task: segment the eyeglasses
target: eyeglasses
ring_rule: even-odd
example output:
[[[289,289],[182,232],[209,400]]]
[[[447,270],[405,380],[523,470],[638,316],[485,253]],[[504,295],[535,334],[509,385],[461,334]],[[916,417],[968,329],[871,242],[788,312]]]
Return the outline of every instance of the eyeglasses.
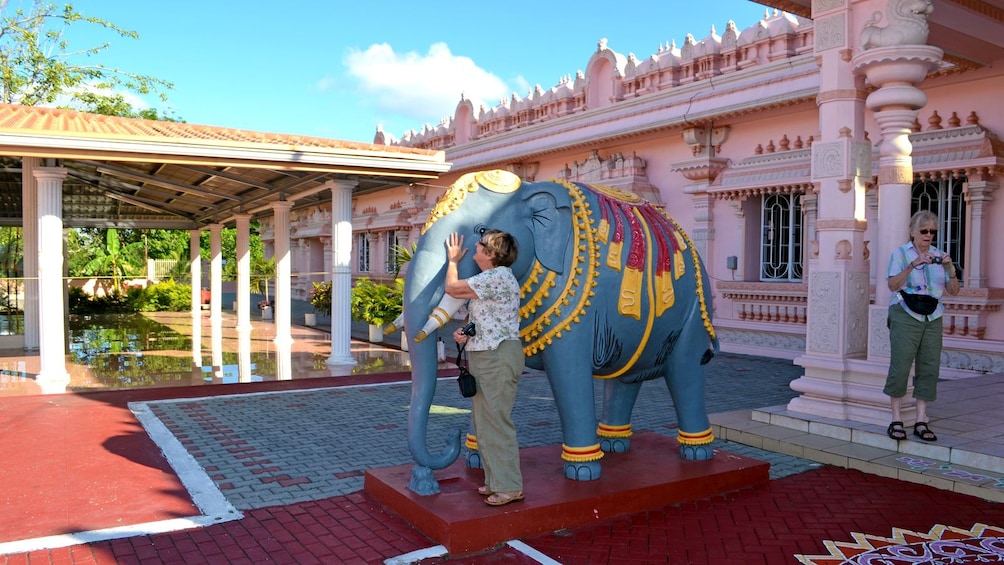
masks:
[[[919,229],[918,232],[922,235],[933,235],[937,236],[938,230],[934,229]]]

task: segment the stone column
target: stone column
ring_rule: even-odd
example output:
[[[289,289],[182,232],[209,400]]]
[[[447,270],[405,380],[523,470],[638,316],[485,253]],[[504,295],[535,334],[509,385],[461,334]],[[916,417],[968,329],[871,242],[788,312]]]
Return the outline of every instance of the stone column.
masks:
[[[237,328],[238,332],[251,332],[250,314],[251,316],[250,286],[251,260],[249,246],[249,225],[251,216],[245,213],[235,215],[236,225],[236,250],[237,272],[237,288],[236,292]]]
[[[39,297],[49,297],[50,299],[38,301],[40,338],[39,343],[40,371],[36,381],[44,393],[63,393],[70,380],[65,363],[66,348],[64,335],[66,318],[62,298],[64,294],[63,260],[62,184],[68,171],[61,167],[36,167],[32,171],[37,184],[38,283]]]
[[[274,219],[274,256],[276,264],[275,315],[275,327],[276,335],[273,342],[288,344],[292,343],[291,330],[291,260],[289,231],[290,233],[290,211],[293,203],[285,201],[279,201],[272,204]]]
[[[192,306],[191,310],[192,326],[192,357],[193,365],[199,368],[201,373],[202,360],[201,345],[202,321],[201,293],[202,287],[201,248],[201,230],[190,230],[190,269]]]
[[[26,252],[23,255],[24,297],[23,307],[24,321],[24,349],[34,350],[39,348],[39,309],[38,254],[27,250],[38,250],[38,190],[34,171],[39,165],[39,159],[35,157],[22,157],[22,226],[23,248]]]
[[[967,171],[967,182],[964,189],[969,215],[967,219],[967,228],[966,241],[970,243],[964,263],[966,269],[962,272],[964,287],[969,288],[987,288],[988,284],[986,265],[987,247],[984,242],[989,229],[987,208],[994,198],[993,194],[999,187],[999,181],[994,172],[985,168],[981,168]]]
[[[346,181],[334,181],[332,185],[331,274],[332,285],[331,340],[331,354],[327,361],[328,365],[355,365],[357,362],[351,354],[351,323],[350,300],[352,282],[351,277],[352,230],[351,217],[351,206],[352,190],[358,183]]]
[[[875,400],[874,388],[860,388],[858,360],[864,360],[867,350],[867,334],[870,293],[870,262],[864,239],[867,224],[866,187],[872,178],[871,147],[865,132],[865,78],[855,73],[851,61],[851,34],[848,28],[853,8],[843,3],[815,4],[814,17],[828,33],[816,37],[815,52],[821,66],[818,98],[820,136],[811,146],[814,198],[805,198],[815,214],[814,225],[806,232],[814,239],[806,242],[803,277],[808,287],[806,352],[794,361],[805,368],[805,374],[790,385],[801,395],[788,403],[789,410],[843,420],[859,419],[859,404]]]

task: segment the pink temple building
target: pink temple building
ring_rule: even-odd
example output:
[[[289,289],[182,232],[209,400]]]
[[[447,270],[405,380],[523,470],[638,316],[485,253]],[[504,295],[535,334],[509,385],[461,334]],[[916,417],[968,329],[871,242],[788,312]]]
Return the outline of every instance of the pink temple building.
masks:
[[[805,371],[791,386],[801,394],[788,408],[829,417],[884,424],[888,419],[888,399],[882,393],[889,352],[885,271],[891,250],[908,239],[908,219],[918,208],[936,211],[941,221],[937,245],[957,259],[963,286],[961,294],[947,299],[942,376],[950,378],[1004,370],[1004,260],[991,251],[1004,211],[995,201],[1004,155],[999,137],[1004,121],[998,96],[1004,91],[1004,10],[997,3],[962,0],[774,0],[762,20],[741,26],[730,21],[721,30],[658,46],[650,55],[623,54],[600,38],[593,53],[583,53],[584,66],[548,88],[542,87],[489,108],[461,98],[452,117],[397,138],[377,129],[376,144],[442,151],[453,168],[437,180],[352,197],[352,275],[386,280],[393,276],[389,262],[392,246],[414,242],[438,196],[460,175],[481,169],[506,169],[529,181],[553,179],[596,182],[632,192],[662,205],[689,232],[713,279],[713,317],[724,351],[790,359]],[[290,219],[293,271],[303,274],[294,281],[294,296],[303,297],[312,282],[330,274],[331,212],[326,204],[293,211]],[[272,237],[266,217],[265,239]]]

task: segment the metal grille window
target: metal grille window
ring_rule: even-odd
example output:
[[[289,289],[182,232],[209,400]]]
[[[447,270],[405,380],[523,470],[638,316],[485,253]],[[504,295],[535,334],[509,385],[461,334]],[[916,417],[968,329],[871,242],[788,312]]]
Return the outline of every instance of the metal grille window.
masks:
[[[911,215],[921,210],[929,210],[939,217],[938,235],[932,245],[949,253],[959,272],[959,281],[963,280],[965,249],[966,218],[963,188],[967,177],[940,177],[936,178],[928,177],[914,183],[912,190]]]
[[[760,250],[760,280],[765,281],[783,281],[792,282],[801,281],[803,272],[802,215],[800,193],[776,194],[765,195],[763,199]]]
[[[370,272],[370,240],[367,234],[361,233],[357,235],[357,266],[358,272]]]
[[[397,250],[398,246],[403,246],[407,237],[406,231],[391,230],[386,233],[386,241],[385,258],[386,256],[385,272],[393,274],[396,274],[401,267],[398,263]]]

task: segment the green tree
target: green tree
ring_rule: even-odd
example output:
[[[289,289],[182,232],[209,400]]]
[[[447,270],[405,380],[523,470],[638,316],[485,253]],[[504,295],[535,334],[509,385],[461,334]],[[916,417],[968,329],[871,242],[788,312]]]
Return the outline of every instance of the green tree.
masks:
[[[136,274],[141,271],[140,265],[142,261],[143,243],[138,241],[122,246],[117,229],[107,229],[105,245],[92,247],[93,257],[83,268],[85,275],[92,276],[111,277],[112,283],[111,288],[112,292],[122,292],[122,279]]]
[[[122,38],[139,39],[138,33],[100,18],[84,15],[69,4],[60,5],[42,0],[34,0],[25,4],[0,0],[0,95],[2,102],[32,106],[53,104],[62,99],[68,99],[71,107],[84,110],[100,110],[104,113],[142,117],[141,113],[133,110],[121,95],[122,90],[144,95],[155,94],[163,101],[167,101],[164,91],[173,88],[172,83],[149,76],[102,65],[81,63],[109,48],[110,42],[85,47],[71,46],[66,34],[72,24],[87,24],[103,28]]]

